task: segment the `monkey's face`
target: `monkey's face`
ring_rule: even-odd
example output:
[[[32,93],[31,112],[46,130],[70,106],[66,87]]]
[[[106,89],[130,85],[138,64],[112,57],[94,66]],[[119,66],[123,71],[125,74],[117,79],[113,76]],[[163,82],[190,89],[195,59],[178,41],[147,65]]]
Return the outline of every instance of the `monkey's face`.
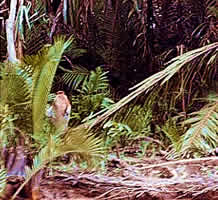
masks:
[[[61,91],[60,90],[56,97],[54,101],[52,106],[57,118],[62,116],[63,117],[66,113],[69,107],[71,108],[70,102],[69,101],[66,95]]]

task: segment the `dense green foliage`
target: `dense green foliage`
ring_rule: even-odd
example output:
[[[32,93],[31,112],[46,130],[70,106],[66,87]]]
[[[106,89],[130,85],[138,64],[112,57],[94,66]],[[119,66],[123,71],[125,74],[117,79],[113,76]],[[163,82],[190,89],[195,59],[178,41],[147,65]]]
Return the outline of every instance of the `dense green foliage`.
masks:
[[[75,161],[80,163],[86,160],[89,166],[93,165],[101,156],[102,149],[101,140],[88,132],[86,126],[83,126],[75,128],[69,128],[68,130],[56,129],[45,116],[48,99],[52,84],[55,72],[63,52],[70,44],[70,40],[65,41],[64,37],[59,37],[55,39],[54,45],[47,47],[41,51],[35,56],[28,57],[20,64],[5,63],[1,65],[0,110],[1,108],[0,123],[1,127],[0,134],[0,150],[22,144],[29,149],[35,150],[40,152],[34,156],[33,165],[34,166],[26,168],[26,180],[14,196],[20,191],[20,190],[37,172],[55,159],[69,153],[73,153]],[[0,179],[5,180],[3,170]],[[5,182],[1,181],[1,187]],[[3,159],[1,156],[1,162]],[[2,165],[4,167],[4,161]]]
[[[141,140],[141,154],[143,157],[148,149],[157,154],[160,149],[166,151],[167,157],[175,158],[199,156],[204,156],[218,146],[218,136],[217,57],[218,40],[216,0],[191,0],[187,1],[149,0],[93,1],[71,0],[66,1],[48,0],[21,1],[17,7],[15,23],[15,42],[18,63],[13,64],[7,61],[7,57],[10,51],[6,52],[9,41],[6,35],[6,22],[10,13],[10,1],[6,0],[4,4],[0,3],[0,77],[0,149],[16,146],[22,141],[29,152],[40,152],[35,155],[32,168],[27,168],[27,177],[25,183],[35,174],[49,163],[62,155],[69,154],[76,163],[85,162],[91,166],[102,157],[103,149],[107,149],[109,153],[116,147],[124,147],[135,141]],[[59,90],[64,90],[68,96],[72,106],[68,130],[56,130],[45,115],[49,99]],[[0,190],[4,186],[5,174],[2,166],[0,173]]]

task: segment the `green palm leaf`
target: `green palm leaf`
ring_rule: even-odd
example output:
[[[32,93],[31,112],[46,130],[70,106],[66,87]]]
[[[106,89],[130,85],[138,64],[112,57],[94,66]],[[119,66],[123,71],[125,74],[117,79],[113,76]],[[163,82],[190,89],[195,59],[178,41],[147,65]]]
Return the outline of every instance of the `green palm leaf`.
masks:
[[[102,148],[103,144],[101,139],[97,137],[93,134],[88,132],[88,126],[87,128],[84,124],[74,128],[70,128],[67,132],[63,140],[59,146],[57,148],[57,152],[58,150],[60,155],[62,151],[63,152],[66,152],[73,153],[75,161],[79,162],[82,161],[87,161],[87,163],[91,166],[93,165],[95,161],[102,157],[103,150]]]
[[[22,69],[20,65],[19,66],[11,63],[6,63],[1,66],[0,94],[0,103],[2,108],[6,108],[7,107],[9,115],[5,116],[4,115],[5,119],[9,117],[10,118],[17,118],[13,120],[14,125],[23,131],[32,131],[31,112],[31,97],[32,83],[31,74],[26,71]]]
[[[213,148],[217,147],[218,143],[218,96],[216,96],[212,103],[210,103],[203,107],[200,111],[196,112],[190,114],[191,118],[183,122],[187,125],[191,125],[191,126],[182,137],[182,143],[181,152],[182,154],[186,154],[189,152],[193,152],[190,150],[196,149],[202,152],[207,153]]]
[[[42,124],[49,94],[51,89],[53,79],[55,75],[56,71],[56,70],[61,59],[63,53],[66,48],[70,45],[71,41],[72,40],[69,40],[65,42],[65,38],[63,37],[57,37],[54,42],[54,44],[45,51],[45,49],[41,55],[36,56],[36,61],[39,60],[33,65],[37,65],[38,68],[35,67],[35,70],[33,74],[33,96],[32,100],[33,104],[33,112],[32,116],[33,124],[33,128],[34,134],[36,134],[40,132],[42,128]]]
[[[8,105],[14,106],[18,104],[24,103],[30,100],[31,87],[32,85],[30,74],[20,68],[21,67],[11,63],[7,63],[2,66],[1,70],[0,91],[0,95],[1,103],[4,104],[10,104]]]

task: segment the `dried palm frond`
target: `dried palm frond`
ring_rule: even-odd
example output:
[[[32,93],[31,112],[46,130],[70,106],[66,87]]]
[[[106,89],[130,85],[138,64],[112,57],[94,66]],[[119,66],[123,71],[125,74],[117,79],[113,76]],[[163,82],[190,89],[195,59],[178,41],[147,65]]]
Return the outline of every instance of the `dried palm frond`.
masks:
[[[98,117],[93,124],[93,126],[105,119],[125,105],[144,92],[147,92],[155,88],[162,86],[167,82],[174,76],[182,69],[187,71],[186,75],[185,80],[179,80],[185,82],[185,86],[192,82],[193,77],[196,75],[196,70],[199,71],[198,67],[202,67],[202,63],[206,62],[205,71],[211,75],[213,71],[216,71],[216,61],[218,44],[217,42],[188,52],[180,56],[176,57],[169,62],[169,66],[163,70],[147,78],[130,89],[135,90],[115,104],[112,105],[110,109],[103,114]],[[202,61],[198,64],[200,65],[195,65],[199,59]],[[181,84],[181,91],[184,90],[182,82]],[[100,115],[97,113],[91,117],[93,117]]]

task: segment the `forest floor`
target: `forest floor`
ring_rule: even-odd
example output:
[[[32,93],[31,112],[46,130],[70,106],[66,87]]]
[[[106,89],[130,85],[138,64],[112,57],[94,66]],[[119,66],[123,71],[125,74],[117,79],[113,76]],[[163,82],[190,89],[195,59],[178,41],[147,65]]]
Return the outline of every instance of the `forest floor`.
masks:
[[[37,200],[124,200],[174,200],[178,199],[183,200],[218,200],[218,156],[212,155],[207,157],[195,159],[173,160],[164,155],[164,152],[148,151],[144,155],[142,151],[132,145],[128,145],[127,149],[116,149],[117,152],[111,152],[106,161],[102,161],[101,169],[89,171],[76,167],[72,167],[72,164],[60,166],[62,161],[57,162],[57,168],[50,170],[46,170],[40,183],[39,194],[37,192]],[[18,187],[17,181],[11,181],[7,184],[9,192],[15,190],[15,187]],[[25,200],[20,196],[28,196],[29,191],[28,186],[19,196],[16,200]],[[36,200],[34,197],[30,200]],[[6,197],[4,200],[8,200]]]
[[[176,161],[168,161],[162,157],[146,158],[125,157],[125,159],[119,159],[114,156],[114,157],[108,160],[105,172],[101,173],[97,172],[80,172],[77,170],[71,173],[66,173],[55,171],[53,175],[45,178],[41,184],[40,189],[41,200],[122,200],[173,200],[177,199],[186,200],[218,200],[218,157],[215,156],[197,159],[182,160]]]

